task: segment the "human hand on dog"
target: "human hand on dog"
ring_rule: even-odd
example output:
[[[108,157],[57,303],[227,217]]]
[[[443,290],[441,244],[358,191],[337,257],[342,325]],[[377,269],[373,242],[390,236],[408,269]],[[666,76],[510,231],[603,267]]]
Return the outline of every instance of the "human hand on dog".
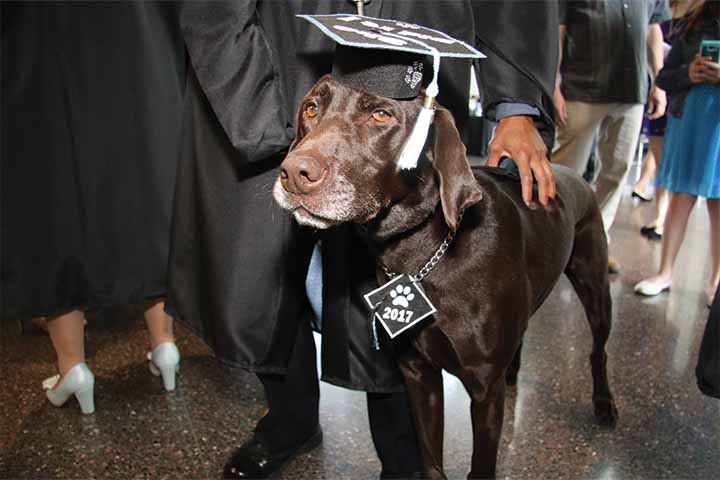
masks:
[[[532,117],[518,115],[503,118],[499,121],[488,149],[489,156],[487,162],[487,166],[497,166],[504,155],[510,157],[516,162],[520,175],[523,200],[527,205],[531,204],[533,177],[537,180],[539,201],[543,206],[547,206],[548,200],[556,195],[555,179],[547,155],[547,148],[535,126]]]

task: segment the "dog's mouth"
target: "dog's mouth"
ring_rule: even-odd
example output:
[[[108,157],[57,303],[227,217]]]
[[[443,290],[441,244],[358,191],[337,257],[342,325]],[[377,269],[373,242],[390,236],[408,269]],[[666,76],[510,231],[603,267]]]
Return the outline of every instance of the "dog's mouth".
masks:
[[[299,224],[319,229],[326,229],[349,222],[364,223],[376,216],[380,208],[380,202],[362,197],[358,199],[354,185],[343,177],[336,177],[335,182],[317,195],[299,195],[291,193],[285,190],[279,178],[275,183],[273,195],[278,205],[285,210],[291,213]]]
[[[282,208],[290,212],[296,220],[298,224],[311,227],[318,229],[327,229],[340,223],[340,221],[324,217],[313,212],[303,205],[301,201],[297,202],[292,201],[286,195],[279,202]]]
[[[301,204],[293,209],[291,212],[296,220],[299,224],[319,229],[326,229],[339,224],[339,221],[323,217],[312,212]]]

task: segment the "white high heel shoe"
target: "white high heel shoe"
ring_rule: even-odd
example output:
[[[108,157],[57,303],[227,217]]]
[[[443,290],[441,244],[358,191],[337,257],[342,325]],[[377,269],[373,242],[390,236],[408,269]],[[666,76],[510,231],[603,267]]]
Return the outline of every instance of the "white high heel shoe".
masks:
[[[57,384],[61,376],[56,375],[43,381],[43,388],[47,390],[46,395],[51,404],[57,407],[61,406],[74,394],[83,414],[90,414],[94,412],[94,377],[92,373],[85,363],[82,362],[77,364],[67,371],[59,385]]]
[[[156,376],[161,376],[163,381],[164,387],[166,391],[173,391],[176,385],[175,378],[179,368],[180,354],[174,342],[165,342],[156,346],[153,351],[148,353],[149,367],[150,372]]]
[[[647,279],[635,284],[634,289],[635,293],[646,296],[653,296],[657,295],[666,290],[669,290],[671,286],[671,280],[657,280]]]

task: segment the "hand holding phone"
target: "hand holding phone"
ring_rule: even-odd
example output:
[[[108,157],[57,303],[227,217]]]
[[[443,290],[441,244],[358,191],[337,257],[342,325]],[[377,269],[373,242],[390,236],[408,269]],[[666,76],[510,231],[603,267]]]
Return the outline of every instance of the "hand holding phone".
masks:
[[[689,67],[689,76],[692,83],[720,83],[720,40],[703,40],[700,45],[699,52]]]
[[[701,57],[710,57],[710,60],[715,63],[720,63],[720,40],[706,40],[701,41],[700,48],[700,53],[699,51]]]

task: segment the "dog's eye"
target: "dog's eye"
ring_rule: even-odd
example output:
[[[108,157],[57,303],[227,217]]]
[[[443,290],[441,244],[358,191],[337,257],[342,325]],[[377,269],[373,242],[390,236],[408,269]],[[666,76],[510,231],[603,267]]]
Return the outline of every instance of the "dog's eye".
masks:
[[[386,111],[382,110],[375,110],[377,111],[373,112],[372,117],[376,122],[381,123],[385,123],[391,120],[392,119],[392,115]]]
[[[304,113],[304,115],[308,118],[315,118],[317,115],[319,111],[319,107],[315,104],[314,103],[310,103],[305,106]]]

